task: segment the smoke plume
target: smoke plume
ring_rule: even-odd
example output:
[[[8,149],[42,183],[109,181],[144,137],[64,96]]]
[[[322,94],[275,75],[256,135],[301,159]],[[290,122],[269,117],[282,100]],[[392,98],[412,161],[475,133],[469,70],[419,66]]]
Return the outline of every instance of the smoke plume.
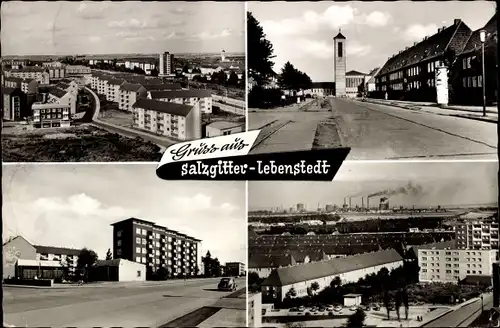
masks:
[[[414,184],[411,182],[407,182],[409,183],[405,186],[394,189],[388,189],[384,190],[374,193],[371,194],[367,197],[369,198],[377,196],[385,196],[389,197],[397,195],[406,195],[413,196],[413,197],[421,195],[423,193],[423,189],[420,185]]]

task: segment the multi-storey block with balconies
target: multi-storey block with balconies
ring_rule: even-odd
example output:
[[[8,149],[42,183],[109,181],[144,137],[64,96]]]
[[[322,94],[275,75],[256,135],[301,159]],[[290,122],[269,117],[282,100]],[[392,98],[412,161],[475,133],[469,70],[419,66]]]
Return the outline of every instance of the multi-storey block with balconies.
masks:
[[[153,222],[135,218],[131,218],[113,224],[113,255],[115,259],[125,259],[146,265],[149,274],[153,273],[162,268],[166,269],[169,277],[183,277],[194,276],[198,274],[200,259],[199,257],[201,240],[195,238],[171,229],[158,225]]]
[[[147,92],[143,86],[139,84],[125,83],[120,86],[119,93],[119,109],[124,111],[133,112],[133,106],[140,97],[145,97]]]
[[[75,273],[80,252],[80,250],[76,249],[66,248],[47,246],[34,245],[36,252],[36,260],[43,261],[57,261],[63,265],[68,267],[70,273]]]
[[[114,102],[119,103],[120,99],[120,86],[126,82],[123,79],[107,78],[107,82],[106,87],[107,87],[106,96],[106,100]]]
[[[156,100],[141,98],[133,105],[134,123],[134,127],[156,134],[174,138],[180,140],[193,140],[202,138],[201,129],[201,116],[199,107],[196,106]]]
[[[465,249],[499,249],[499,223],[492,217],[482,214],[483,218],[476,218],[470,219],[464,218],[463,222],[456,226],[456,239],[458,248]],[[475,214],[469,212],[469,216]]]
[[[155,90],[151,91],[148,91],[148,99],[152,99],[162,101],[188,105],[194,106],[198,106],[201,112],[209,114],[212,113],[212,96],[210,91],[204,90]]]

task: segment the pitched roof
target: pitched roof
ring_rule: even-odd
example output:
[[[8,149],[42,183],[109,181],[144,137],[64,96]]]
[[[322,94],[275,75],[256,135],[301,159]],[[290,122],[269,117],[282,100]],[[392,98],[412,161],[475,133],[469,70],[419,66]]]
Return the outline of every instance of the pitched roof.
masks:
[[[386,264],[402,261],[401,255],[393,249],[356,255],[343,258],[339,258],[323,261],[297,265],[275,269],[268,278],[263,282],[262,286],[283,286],[293,284],[299,282],[337,275],[353,271]]]
[[[149,91],[166,90],[182,90],[182,86],[178,83],[160,84],[153,84],[145,83],[141,85]]]
[[[496,14],[484,25],[486,26],[473,32],[469,38],[462,52],[462,53],[466,53],[474,51],[480,47],[481,47],[480,34],[480,30],[485,30],[487,38],[485,46],[492,37],[497,34],[497,19]]]
[[[136,101],[136,103],[132,106],[136,108],[141,108],[166,113],[179,116],[186,116],[191,112],[192,106],[181,104],[150,99],[141,98]]]
[[[371,72],[370,71],[370,76],[371,76],[369,80],[368,79],[367,83],[375,83],[375,79],[378,75],[382,68],[382,67],[376,69]]]
[[[28,66],[20,69],[14,69],[11,71],[16,72],[44,72],[45,70],[45,68],[43,68],[35,66]]]
[[[59,98],[62,98],[65,94],[66,96],[67,91],[64,90],[57,87],[49,87],[48,90],[49,93]]]
[[[42,254],[51,254],[66,255],[70,255],[77,256],[80,254],[81,250],[68,248],[64,248],[58,247],[48,246],[34,245],[35,248],[37,253]]]
[[[207,90],[198,90],[193,89],[189,90],[171,90],[157,90],[149,91],[151,98],[156,99],[162,99],[169,98],[167,99],[176,98],[194,98],[192,97],[200,98],[204,98],[211,97],[211,92]]]
[[[15,82],[19,84],[20,86],[20,83],[24,81],[24,79],[16,77],[7,77],[3,80],[8,81]]]
[[[21,90],[19,88],[3,87],[2,87],[1,91],[3,95],[8,95],[12,93],[17,89],[17,90]]]
[[[346,39],[346,38],[340,31],[339,29],[339,34],[338,32],[337,36],[334,37],[334,39]]]
[[[70,87],[70,85],[69,84],[64,82],[61,82],[57,84],[56,87],[62,89],[66,89]]]
[[[451,240],[447,241],[439,242],[412,246],[412,248],[416,250],[423,249],[443,249],[452,248],[456,246],[455,240]]]
[[[457,30],[461,29],[470,30],[461,20],[459,22],[448,27],[440,30],[435,34],[427,38],[411,47],[409,47],[393,57],[389,58],[379,73],[380,76],[400,69],[441,55],[445,52],[455,35]]]
[[[115,85],[120,85],[125,82],[123,79],[111,78],[107,78],[108,84]]]
[[[249,263],[248,267],[253,269],[264,268],[273,268],[286,267],[291,265],[295,265],[296,263],[294,259],[290,254],[282,255],[276,255],[254,254],[249,254]]]
[[[135,92],[139,91],[140,88],[143,87],[141,84],[128,83],[124,83],[124,84],[120,86],[120,90],[128,91],[131,92]]]
[[[212,127],[221,130],[230,129],[236,127],[243,126],[246,124],[241,122],[221,121],[215,121],[207,125],[207,127]]]
[[[379,67],[372,69],[368,74],[368,75],[373,76],[382,68],[380,67]]]
[[[358,75],[362,75],[364,76],[368,74],[362,73],[361,72],[354,70],[350,70],[352,71],[349,71],[344,75],[349,76]]]

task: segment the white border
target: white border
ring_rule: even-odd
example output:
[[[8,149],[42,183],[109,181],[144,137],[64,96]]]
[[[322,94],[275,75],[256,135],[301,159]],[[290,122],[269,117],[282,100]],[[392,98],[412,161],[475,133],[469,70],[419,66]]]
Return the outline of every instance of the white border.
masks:
[[[249,267],[248,236],[248,195],[248,179],[245,182],[245,235],[245,252],[246,250],[245,277],[246,292],[245,303],[246,301],[245,307],[246,311],[245,312],[245,326],[248,327],[249,325],[248,297],[249,299],[248,290],[248,271]],[[248,5],[248,1],[244,1],[244,26],[245,34],[244,32],[245,44],[245,83],[244,87],[245,97],[245,131],[249,131],[248,99],[248,56],[247,21]]]
[[[244,84],[245,92],[245,109],[246,107],[245,114],[245,131],[248,131],[249,127],[248,104],[248,59],[247,26],[247,19],[248,5],[248,1],[245,1],[244,4],[244,19],[245,29],[244,27],[245,33],[244,32],[245,42],[245,86]]]

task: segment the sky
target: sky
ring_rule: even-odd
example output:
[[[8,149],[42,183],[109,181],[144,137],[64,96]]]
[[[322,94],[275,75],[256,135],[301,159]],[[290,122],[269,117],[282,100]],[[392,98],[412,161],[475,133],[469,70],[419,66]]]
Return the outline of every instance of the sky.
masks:
[[[55,1],[51,2],[39,1],[3,1],[1,5],[1,26],[2,56],[11,55],[55,55],[88,54],[160,53],[167,51],[175,53],[196,53],[219,52],[223,49],[227,52],[245,52],[245,7],[243,2],[228,2],[224,3],[210,2],[144,2],[132,1],[120,2],[98,1],[93,2],[87,1]]]
[[[495,3],[484,1],[406,1],[384,2],[341,2],[326,1],[322,2],[248,2],[248,9],[261,24],[268,39],[274,45],[275,63],[274,70],[278,73],[288,60],[298,69],[307,73],[314,82],[326,82],[333,81],[333,39],[340,31],[346,37],[347,71],[353,70],[368,73],[373,69],[381,66],[394,54],[417,41],[421,41],[426,36],[436,34],[439,27],[452,25],[456,18],[462,19],[472,30],[480,29],[495,14]]]
[[[401,193],[390,197],[390,206],[438,206],[463,205],[496,203],[498,199],[498,162],[413,162],[409,163],[387,162],[382,163],[352,162],[344,162],[332,182],[263,182],[249,181],[248,193],[249,197],[248,204],[249,210],[269,209],[281,206],[285,209],[292,207],[299,203],[305,204],[306,208],[316,210],[318,205],[324,208],[326,204],[343,204],[344,198],[352,196],[352,205],[361,205],[361,197],[382,191],[403,188],[410,190],[406,187],[410,184],[412,191],[406,195]],[[370,203],[379,201],[376,196]]]
[[[29,165],[3,165],[2,179],[3,197],[3,239],[20,234],[33,244],[81,249],[87,247],[96,251],[100,258],[104,258],[108,248],[112,248],[112,223],[133,217],[144,219],[202,240],[201,254],[204,256],[208,250],[223,263],[230,261],[246,262],[246,213],[245,182],[185,181],[166,181],[158,178],[155,171],[156,165],[113,164]]]

